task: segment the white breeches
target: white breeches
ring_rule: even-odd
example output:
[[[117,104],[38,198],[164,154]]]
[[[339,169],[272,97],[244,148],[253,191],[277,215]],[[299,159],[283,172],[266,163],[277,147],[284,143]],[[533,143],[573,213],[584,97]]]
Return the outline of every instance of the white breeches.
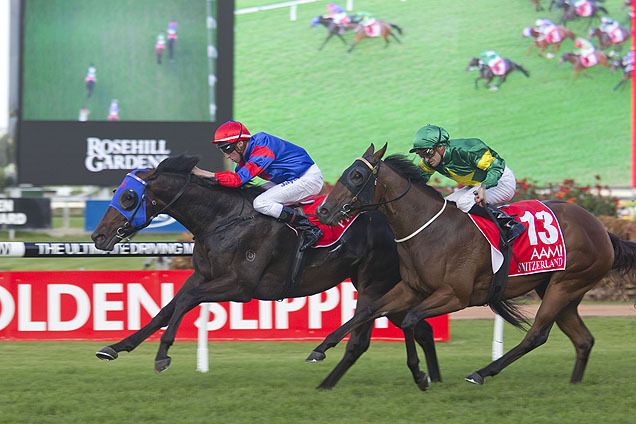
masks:
[[[288,181],[275,185],[258,196],[254,199],[253,204],[255,210],[263,214],[277,218],[280,216],[283,206],[297,203],[309,197],[315,196],[322,190],[323,184],[323,178],[322,173],[318,166],[314,164],[300,177],[294,180]],[[269,184],[265,182],[264,186],[267,187]]]
[[[503,203],[512,199],[516,190],[516,180],[512,171],[506,167],[497,185],[486,189],[486,202],[493,204]],[[473,192],[480,186],[466,186],[445,197],[449,201],[454,201],[459,209],[467,213],[475,204],[474,196]]]

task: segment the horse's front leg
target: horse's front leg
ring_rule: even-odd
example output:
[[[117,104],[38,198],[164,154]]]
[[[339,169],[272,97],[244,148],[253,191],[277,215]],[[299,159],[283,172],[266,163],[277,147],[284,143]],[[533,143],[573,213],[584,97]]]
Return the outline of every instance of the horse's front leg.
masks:
[[[199,273],[195,272],[189,276],[171,301],[165,306],[153,317],[151,321],[139,330],[117,343],[103,348],[96,352],[96,356],[100,359],[107,360],[113,360],[118,358],[118,352],[125,351],[129,352],[134,349],[151,335],[161,328],[167,325],[174,311],[176,303],[183,293],[188,291],[194,287],[198,286],[204,280]]]
[[[182,294],[175,304],[173,313],[168,322],[168,327],[162,336],[155,360],[155,371],[159,373],[168,369],[172,359],[167,355],[169,347],[173,344],[175,336],[183,316],[189,311],[201,303],[206,302],[238,301],[245,302],[252,300],[243,293],[243,287],[237,283],[238,278],[233,271],[218,278],[208,282],[203,283]],[[200,325],[207,325],[203,323]]]
[[[337,345],[349,333],[367,322],[379,317],[392,313],[402,312],[419,303],[420,299],[420,295],[401,281],[395,286],[385,295],[364,309],[358,309],[352,318],[347,322],[327,336],[321,344],[314,349],[306,359],[307,362],[320,362],[326,358],[325,351]]]
[[[330,32],[326,38],[318,49],[318,51],[321,51],[322,49],[326,44],[329,40],[329,39],[335,34]]]

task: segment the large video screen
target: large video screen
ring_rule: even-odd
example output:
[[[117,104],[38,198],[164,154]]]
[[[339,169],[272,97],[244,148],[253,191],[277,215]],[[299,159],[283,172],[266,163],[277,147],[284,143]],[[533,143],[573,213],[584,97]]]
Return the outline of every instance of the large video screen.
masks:
[[[165,157],[182,153],[202,156],[201,167],[212,169],[223,168],[222,156],[209,143],[216,128],[232,117],[233,67],[233,0],[22,0],[20,119],[18,133],[18,182],[36,185],[112,185],[120,182],[126,170],[155,167]]]

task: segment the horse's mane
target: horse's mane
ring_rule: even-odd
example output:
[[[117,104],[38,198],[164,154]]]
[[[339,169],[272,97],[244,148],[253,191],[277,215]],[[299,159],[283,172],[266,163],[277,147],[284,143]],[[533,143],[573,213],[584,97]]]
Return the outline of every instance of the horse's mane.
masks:
[[[173,174],[186,175],[190,173],[200,160],[200,156],[193,156],[182,154],[181,155],[166,158],[159,164],[155,170],[155,174]],[[248,183],[238,188],[221,186],[217,184],[213,184],[210,179],[192,175],[193,182],[208,189],[215,188],[236,191],[241,189],[250,194],[254,197],[262,192],[264,190],[259,186]]]
[[[431,186],[427,184],[418,166],[417,166],[403,154],[393,154],[384,159],[384,163],[401,176],[411,181],[415,185],[435,196],[441,198],[443,197],[441,193]]]
[[[191,172],[194,167],[200,160],[200,156],[190,156],[183,154],[180,155],[166,158],[158,165],[156,169],[156,173],[161,174],[165,173],[180,174],[187,174]]]

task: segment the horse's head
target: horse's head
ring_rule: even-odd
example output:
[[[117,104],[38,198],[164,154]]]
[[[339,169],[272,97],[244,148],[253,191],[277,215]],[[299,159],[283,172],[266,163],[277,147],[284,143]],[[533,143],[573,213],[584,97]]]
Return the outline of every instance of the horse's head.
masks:
[[[574,63],[574,60],[576,56],[575,54],[566,52],[567,53],[563,53],[559,61],[559,64],[564,64],[562,63],[569,62]]]
[[[387,148],[387,144],[376,152],[373,143],[361,157],[356,159],[343,173],[332,190],[317,209],[318,219],[324,224],[334,226],[341,220],[360,211],[372,209],[378,206],[377,177],[382,158]]]
[[[111,251],[115,244],[134,235],[138,231],[148,226],[154,218],[174,203],[183,193],[191,178],[191,171],[198,161],[198,157],[180,156],[164,160],[155,170],[143,169],[137,169],[127,174],[122,182],[115,192],[107,210],[91,236],[97,249]],[[151,185],[160,178],[162,174],[183,175],[185,178],[178,178],[179,182],[176,188],[167,187],[166,181],[160,180],[153,189]]]
[[[468,63],[465,69],[467,70],[465,71],[470,71],[479,69],[479,67],[480,63],[478,58],[473,57]]]

